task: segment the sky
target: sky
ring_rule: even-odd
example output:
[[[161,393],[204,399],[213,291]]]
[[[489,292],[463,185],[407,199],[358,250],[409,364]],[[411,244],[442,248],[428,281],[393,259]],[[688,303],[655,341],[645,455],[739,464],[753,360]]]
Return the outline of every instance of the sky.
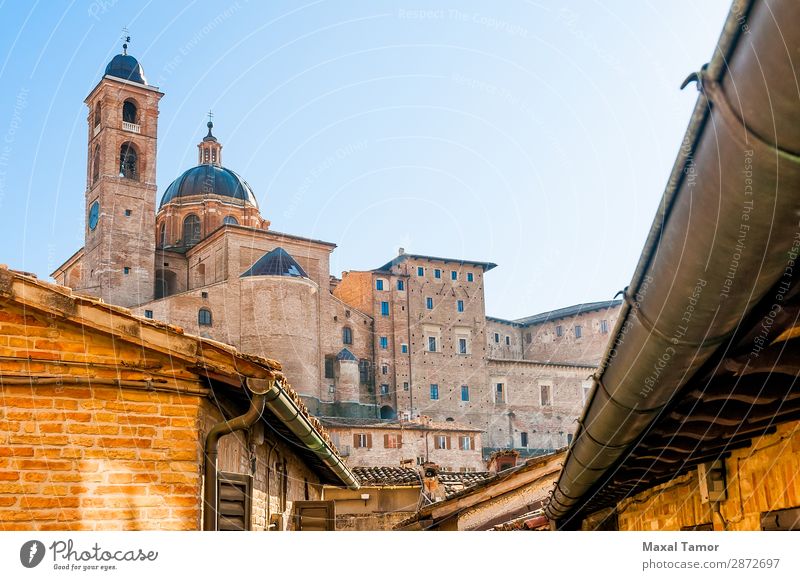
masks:
[[[271,1],[121,2],[114,0],[29,2],[0,0],[0,263],[45,277],[82,245],[86,218],[87,111],[83,102],[120,46],[124,27],[132,37],[129,52],[142,63],[148,82],[166,93],[160,104],[157,181],[159,198],[171,181],[197,162],[196,143],[206,134],[207,110],[214,112],[215,134],[224,146],[222,163],[248,180],[272,229],[337,243],[331,262],[332,274],[380,267],[404,248],[406,252],[497,263],[485,280],[486,314],[512,319],[582,302],[612,299],[631,279],[697,97],[693,84],[680,92],[681,81],[711,58],[730,3],[722,0],[493,2]]]

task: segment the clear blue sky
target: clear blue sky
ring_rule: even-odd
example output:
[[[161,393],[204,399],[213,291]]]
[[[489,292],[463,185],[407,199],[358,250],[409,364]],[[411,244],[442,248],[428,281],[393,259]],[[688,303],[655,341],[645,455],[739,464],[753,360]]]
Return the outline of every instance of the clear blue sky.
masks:
[[[83,244],[87,112],[82,102],[120,47],[121,28],[127,26],[133,39],[129,52],[140,60],[149,81],[167,94],[161,102],[158,166],[159,195],[180,172],[196,163],[196,142],[204,135],[207,109],[215,111],[215,133],[224,145],[224,164],[244,176],[256,191],[262,212],[277,230],[336,242],[331,271],[375,268],[392,258],[401,245],[409,252],[491,261],[499,265],[486,279],[487,313],[510,319],[579,302],[608,299],[629,282],[697,96],[695,88],[677,89],[685,76],[709,60],[729,6],[729,1],[483,2],[335,2],[331,1],[233,2],[29,2],[0,0],[0,262],[45,276]]]

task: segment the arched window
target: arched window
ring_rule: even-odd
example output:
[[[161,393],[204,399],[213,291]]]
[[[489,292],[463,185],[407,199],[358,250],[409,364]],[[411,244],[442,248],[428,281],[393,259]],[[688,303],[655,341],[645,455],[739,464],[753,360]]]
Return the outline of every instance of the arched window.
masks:
[[[206,308],[201,308],[198,312],[198,324],[201,326],[212,326],[212,314],[210,310]]]
[[[199,217],[194,214],[190,214],[184,219],[183,226],[183,245],[193,245],[199,242],[201,238],[201,225]]]
[[[92,185],[96,184],[99,178],[100,174],[100,150],[99,145],[95,147],[92,163]]]
[[[100,124],[102,115],[102,109],[101,102],[97,101],[94,111],[94,126],[96,127]]]
[[[126,100],[123,104],[123,122],[134,124],[138,124],[138,113],[137,108],[134,102],[130,100]]]
[[[166,224],[162,223],[160,227],[158,241],[159,247],[163,247],[162,248],[166,246]]]
[[[350,327],[343,327],[343,335],[342,333],[343,338],[342,339],[344,344],[348,345],[352,345],[352,331]]]
[[[224,218],[223,223],[223,224],[228,225],[238,225],[239,223],[237,219],[233,216],[229,215]]]
[[[133,145],[127,141],[121,146],[120,153],[120,177],[131,179],[138,179],[138,157]]]

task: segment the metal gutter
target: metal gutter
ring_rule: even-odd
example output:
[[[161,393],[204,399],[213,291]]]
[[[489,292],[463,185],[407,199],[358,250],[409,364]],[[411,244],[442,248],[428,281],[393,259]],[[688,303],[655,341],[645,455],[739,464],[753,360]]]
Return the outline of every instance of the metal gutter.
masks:
[[[273,414],[346,485],[349,489],[358,490],[360,485],[357,479],[331,445],[323,439],[320,433],[298,406],[293,398],[284,390],[281,381],[247,378],[247,388],[255,392],[263,392],[265,399],[265,408]]]
[[[740,321],[773,288],[788,266],[795,238],[800,239],[800,157],[799,89],[794,61],[800,45],[800,4],[791,0],[735,0],[710,63],[694,76],[701,91],[679,153],[616,324],[612,340],[593,379],[594,385],[559,480],[546,508],[546,516],[563,528],[604,480],[656,418],[673,396],[737,329]]]

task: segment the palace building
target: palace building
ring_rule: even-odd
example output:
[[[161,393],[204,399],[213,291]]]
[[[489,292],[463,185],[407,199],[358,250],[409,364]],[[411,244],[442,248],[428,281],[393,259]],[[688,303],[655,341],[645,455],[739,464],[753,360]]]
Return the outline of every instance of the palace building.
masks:
[[[413,254],[403,251],[373,270],[344,272],[340,279],[329,273],[334,243],[275,231],[259,207],[257,196],[244,178],[223,164],[223,146],[209,120],[207,134],[198,145],[198,162],[164,188],[157,187],[157,135],[161,90],[148,84],[141,64],[125,51],[111,60],[100,80],[87,97],[87,149],[85,245],[51,274],[59,284],[129,309],[135,314],[179,326],[189,333],[231,345],[241,351],[277,360],[312,414],[321,417],[386,421],[388,425],[431,421],[479,432],[484,457],[496,449],[516,448],[524,456],[543,454],[569,445],[594,372],[617,319],[619,300],[582,304],[514,321],[486,316],[484,297],[486,277],[496,265],[491,262]],[[376,460],[389,465],[428,459],[414,445],[407,456],[401,440],[384,449],[382,437],[371,438]],[[475,469],[474,450],[452,444],[453,459],[438,459],[454,470]],[[331,434],[361,440],[352,422],[327,421]],[[368,450],[361,449],[360,464],[369,464]]]

